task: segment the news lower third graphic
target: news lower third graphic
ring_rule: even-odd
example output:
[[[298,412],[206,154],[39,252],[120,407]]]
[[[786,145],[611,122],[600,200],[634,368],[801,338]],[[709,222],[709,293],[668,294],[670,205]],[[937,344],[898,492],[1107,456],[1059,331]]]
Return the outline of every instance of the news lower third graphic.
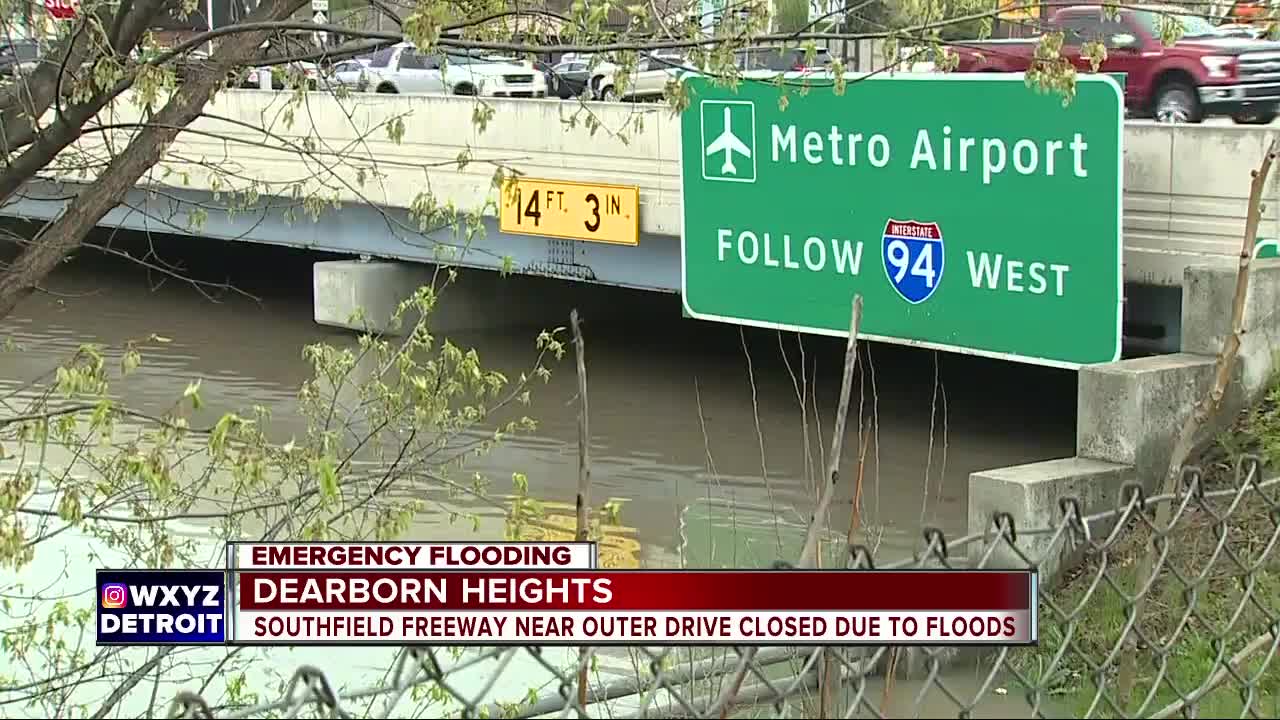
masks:
[[[226,567],[204,570],[98,570],[98,645],[142,645],[385,646],[409,644],[594,646],[797,645],[1023,645],[1037,643],[1037,574],[1026,570],[716,570],[600,569],[592,543],[450,542],[229,542]]]
[[[227,640],[225,622],[227,606],[226,577],[224,570],[97,570],[97,645],[125,645],[172,644],[189,645],[222,644]]]

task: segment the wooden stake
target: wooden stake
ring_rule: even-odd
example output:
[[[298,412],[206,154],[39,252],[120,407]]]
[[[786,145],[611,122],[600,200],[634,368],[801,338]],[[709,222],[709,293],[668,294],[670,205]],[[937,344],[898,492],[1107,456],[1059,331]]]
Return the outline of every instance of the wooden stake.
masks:
[[[576,539],[581,542],[589,541],[589,499],[590,485],[589,420],[586,369],[585,368],[585,345],[580,326],[578,311],[574,308],[570,315],[571,328],[575,346],[578,387],[580,406],[578,422],[579,448],[579,471],[576,501]],[[580,649],[578,683],[578,700],[582,713],[586,712],[589,648]]]
[[[860,328],[863,305],[862,295],[856,295],[853,301],[849,337],[847,342],[840,397],[828,461],[827,475],[828,485],[824,506],[829,504],[838,476],[843,440],[847,419],[854,373],[857,362],[857,335]],[[824,648],[819,680],[819,718],[834,717],[833,707],[840,684],[840,670],[829,648]],[[816,513],[810,527],[810,536],[805,543],[808,554],[810,540],[815,543],[814,557],[816,558],[818,531],[826,515],[825,506]],[[854,515],[847,536],[851,540],[854,532],[853,523],[857,518],[856,501],[857,490],[855,486],[855,504]]]
[[[856,339],[861,319],[863,302],[860,294],[853,298],[850,332],[847,344],[841,393],[833,435],[832,452],[829,458],[827,481],[809,525],[803,550],[796,567],[806,568],[812,565],[816,555],[822,519],[827,515],[838,478],[839,454],[847,418],[853,373],[857,358]],[[753,646],[743,650],[733,677],[711,707],[720,707],[720,719],[724,720],[728,717],[752,661],[759,647]]]

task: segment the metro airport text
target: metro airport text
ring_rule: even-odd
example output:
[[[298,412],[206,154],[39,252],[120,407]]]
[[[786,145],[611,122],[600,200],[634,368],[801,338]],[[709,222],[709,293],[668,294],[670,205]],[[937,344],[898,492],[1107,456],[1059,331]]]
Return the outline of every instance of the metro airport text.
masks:
[[[982,184],[989,185],[999,176],[1010,174],[1083,179],[1089,177],[1086,159],[1089,145],[1082,133],[1075,133],[1069,138],[1045,139],[1020,138],[1010,143],[1004,139],[954,135],[950,126],[946,125],[939,130],[921,129],[915,134],[908,167],[914,170],[980,175]],[[801,131],[794,125],[775,124],[770,129],[771,160],[778,163],[884,168],[894,162],[894,149],[886,134],[851,132],[836,125],[828,129]]]

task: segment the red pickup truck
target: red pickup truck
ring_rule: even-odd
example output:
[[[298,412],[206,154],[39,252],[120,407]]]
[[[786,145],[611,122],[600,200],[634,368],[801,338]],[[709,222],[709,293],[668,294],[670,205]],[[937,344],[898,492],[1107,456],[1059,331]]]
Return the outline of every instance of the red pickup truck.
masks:
[[[1124,73],[1126,104],[1130,117],[1152,117],[1165,122],[1199,122],[1209,116],[1231,116],[1237,123],[1268,124],[1280,114],[1280,43],[1230,35],[1220,31],[1205,19],[1168,6],[1121,9],[1117,18],[1107,19],[1100,6],[1065,6],[1052,14],[1046,28],[1064,33],[1061,55],[1083,72],[1091,71],[1090,61],[1080,53],[1083,43],[1100,40],[1108,51],[1099,73]],[[958,42],[950,46],[960,56],[956,72],[1025,72],[1029,67],[1039,38]],[[1174,13],[1185,29],[1179,41],[1167,47],[1160,40],[1161,17]]]

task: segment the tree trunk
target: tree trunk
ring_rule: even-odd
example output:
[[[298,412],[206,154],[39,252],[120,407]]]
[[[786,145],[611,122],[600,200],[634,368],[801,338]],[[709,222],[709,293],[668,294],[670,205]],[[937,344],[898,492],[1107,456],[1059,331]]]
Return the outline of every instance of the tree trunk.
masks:
[[[62,55],[50,52],[37,72],[48,71],[51,75],[40,79],[39,83],[19,83],[23,87],[48,94],[41,97],[44,106],[36,106],[34,94],[23,107],[0,110],[5,148],[12,152],[26,145],[28,147],[0,173],[0,202],[6,201],[58,155],[81,136],[84,125],[129,86],[124,84],[103,90],[81,103],[62,109],[51,123],[37,132],[29,118],[44,114],[52,103],[70,93],[76,71],[81,63],[92,63],[102,55],[84,46],[74,59],[68,59],[64,66],[52,63],[56,59],[61,62]],[[126,56],[137,44],[166,0],[125,0],[121,5],[120,14],[111,23],[112,47],[117,56]],[[82,35],[88,36],[91,31],[85,30]]]
[[[269,35],[269,30],[226,35],[207,62],[196,67],[179,89],[153,119],[154,123],[143,128],[97,179],[83,189],[59,217],[42,229],[0,278],[0,318],[6,317],[59,263],[79,246],[85,237],[109,211],[119,204],[142,176],[162,158],[180,130],[198,117],[209,99],[233,69],[253,55]],[[305,0],[274,0],[261,6],[251,15],[250,22],[284,20],[304,4]]]

